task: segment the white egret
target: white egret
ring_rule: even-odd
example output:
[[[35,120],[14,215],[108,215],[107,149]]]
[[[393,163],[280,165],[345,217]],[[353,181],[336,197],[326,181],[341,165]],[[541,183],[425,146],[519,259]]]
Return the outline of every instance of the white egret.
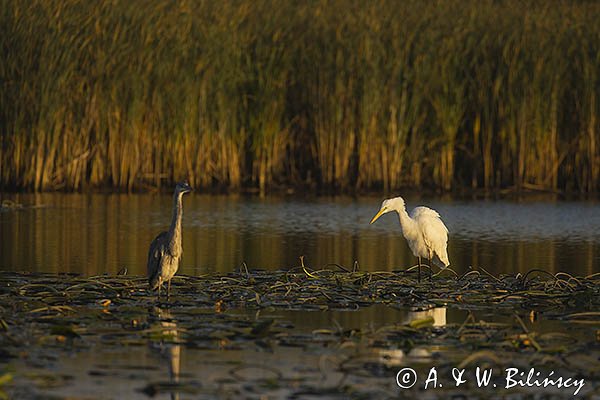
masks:
[[[425,258],[429,259],[430,277],[431,279],[431,272],[432,262],[443,269],[450,265],[448,258],[447,252],[448,230],[442,221],[438,212],[427,207],[421,206],[414,208],[410,215],[407,213],[403,197],[397,197],[384,200],[379,211],[373,218],[370,223],[374,223],[381,215],[393,211],[398,212],[402,232],[414,256],[418,257],[418,263],[419,273],[418,278],[420,282],[421,262],[421,258]]]

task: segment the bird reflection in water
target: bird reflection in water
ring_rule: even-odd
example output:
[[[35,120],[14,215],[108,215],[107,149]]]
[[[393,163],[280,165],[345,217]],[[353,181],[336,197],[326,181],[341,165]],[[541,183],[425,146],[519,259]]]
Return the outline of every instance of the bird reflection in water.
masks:
[[[432,357],[430,349],[422,347],[414,347],[408,353],[400,349],[375,349],[380,363],[390,366],[398,366],[406,364],[408,359],[428,359]],[[446,325],[446,321],[447,307],[437,307],[426,310],[422,310],[408,311],[403,319],[397,322],[403,325],[406,325],[416,321],[422,321],[435,327],[442,327]]]
[[[181,347],[179,340],[177,324],[169,311],[158,307],[153,307],[151,314],[155,321],[152,326],[159,329],[157,331],[159,338],[150,342],[151,349],[160,357],[161,363],[166,362],[168,367],[169,375],[169,381],[167,386],[176,390],[170,390],[170,396],[171,400],[179,400],[179,394],[176,388],[179,384],[181,361]]]

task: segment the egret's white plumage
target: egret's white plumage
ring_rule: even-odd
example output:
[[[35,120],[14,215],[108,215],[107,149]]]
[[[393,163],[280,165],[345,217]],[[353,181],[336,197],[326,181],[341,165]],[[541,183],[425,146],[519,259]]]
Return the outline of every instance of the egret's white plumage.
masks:
[[[438,212],[427,207],[421,206],[415,208],[409,215],[406,210],[405,203],[402,197],[398,197],[384,200],[379,211],[373,218],[370,223],[374,223],[381,215],[393,211],[398,212],[402,232],[412,252],[419,260],[419,268],[421,264],[421,258],[427,258],[441,268],[444,268],[450,265],[448,258],[447,252],[448,230],[442,221]]]

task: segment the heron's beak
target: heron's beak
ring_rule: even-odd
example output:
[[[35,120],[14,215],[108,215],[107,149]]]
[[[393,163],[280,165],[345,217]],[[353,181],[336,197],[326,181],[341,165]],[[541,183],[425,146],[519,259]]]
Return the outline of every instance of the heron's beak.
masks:
[[[387,208],[384,207],[380,209],[378,213],[374,216],[370,222],[370,224],[372,224],[382,215],[387,211]]]

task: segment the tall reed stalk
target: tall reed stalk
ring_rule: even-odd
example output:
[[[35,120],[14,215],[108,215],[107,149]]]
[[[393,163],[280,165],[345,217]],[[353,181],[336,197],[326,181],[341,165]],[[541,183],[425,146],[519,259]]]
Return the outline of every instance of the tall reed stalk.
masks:
[[[448,191],[462,188],[507,189],[533,189],[595,193],[600,189],[600,23],[600,5],[594,2],[491,0],[373,0],[318,0],[311,2],[248,0],[215,2],[207,0],[82,2],[78,0],[0,0],[0,187],[39,190],[77,190],[105,186],[126,190],[165,185],[186,176],[198,188],[236,190],[254,188],[264,193],[275,186],[315,186],[324,190],[380,190],[391,192],[406,187],[425,187]]]

